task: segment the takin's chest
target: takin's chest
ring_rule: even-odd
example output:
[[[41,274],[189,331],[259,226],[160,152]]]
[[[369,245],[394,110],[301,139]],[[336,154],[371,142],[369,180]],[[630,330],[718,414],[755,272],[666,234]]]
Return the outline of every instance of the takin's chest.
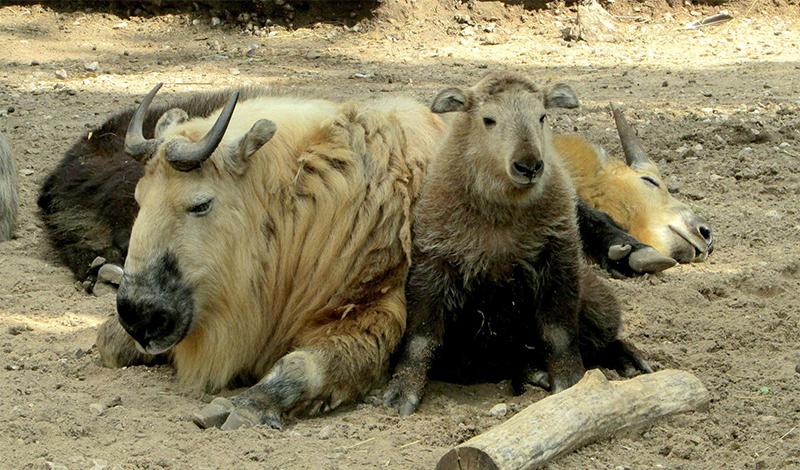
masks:
[[[546,295],[546,291],[538,280],[530,278],[530,271],[516,265],[511,267],[510,273],[501,281],[484,277],[471,281],[469,288],[462,292],[462,304],[446,313],[444,342],[437,356],[436,376],[459,382],[469,382],[477,378],[488,380],[498,380],[511,377],[529,362],[531,355],[542,355],[542,347],[539,339],[536,317],[542,295]]]

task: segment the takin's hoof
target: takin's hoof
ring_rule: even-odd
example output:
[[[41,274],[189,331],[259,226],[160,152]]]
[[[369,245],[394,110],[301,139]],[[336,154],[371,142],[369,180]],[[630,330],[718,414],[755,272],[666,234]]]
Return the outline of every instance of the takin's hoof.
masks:
[[[261,410],[255,403],[245,400],[238,404],[231,400],[222,397],[218,397],[193,416],[193,422],[201,428],[206,429],[212,427],[217,427],[223,430],[232,430],[260,425],[265,425],[278,430],[283,429],[280,413],[269,410]]]
[[[412,414],[417,408],[420,402],[420,394],[411,390],[411,387],[404,383],[404,381],[398,378],[394,378],[390,383],[383,397],[383,401],[386,406],[397,410],[400,416],[406,417]]]
[[[676,265],[677,261],[660,253],[652,247],[644,247],[632,253],[628,259],[629,266],[635,271],[641,273],[655,273],[660,272]]]
[[[609,247],[608,254],[609,259],[614,261],[618,261],[622,259],[630,253],[632,249],[632,245],[626,244],[624,245],[613,245]]]

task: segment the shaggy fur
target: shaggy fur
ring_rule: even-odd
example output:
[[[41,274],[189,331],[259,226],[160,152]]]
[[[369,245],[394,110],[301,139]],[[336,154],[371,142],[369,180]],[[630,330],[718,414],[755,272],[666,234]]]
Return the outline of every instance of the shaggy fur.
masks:
[[[581,198],[594,208],[607,214],[617,223],[639,241],[680,262],[704,261],[713,250],[713,240],[711,230],[705,219],[694,213],[689,206],[675,198],[669,191],[656,165],[651,161],[634,166],[627,166],[623,160],[607,160],[604,152],[577,135],[569,134],[556,136],[554,142],[557,152],[565,159],[566,167]]]
[[[463,381],[511,378],[519,385],[529,368],[547,367],[550,388],[556,392],[571,386],[583,376],[584,364],[610,366],[630,373],[649,369],[632,348],[617,339],[621,326],[619,307],[610,291],[583,263],[576,219],[574,190],[554,150],[544,115],[542,95],[534,84],[520,75],[498,74],[489,75],[466,93],[445,92],[435,101],[450,100],[432,108],[460,112],[454,119],[442,151],[431,163],[414,216],[414,256],[407,286],[409,325],[395,374],[384,398],[404,415],[416,409],[430,368],[447,380]],[[520,183],[514,170],[520,162],[530,165],[540,161],[545,165],[530,183]]]
[[[0,136],[0,242],[8,240],[12,237],[17,215],[19,205],[18,196],[18,181],[17,168],[9,146],[1,133]]]
[[[219,113],[169,127],[164,134],[165,144],[147,163],[134,195],[140,207],[131,235],[119,298],[136,302],[164,282],[142,291],[136,287],[150,277],[142,274],[164,265],[157,259],[169,252],[178,262],[174,272],[192,292],[193,310],[189,332],[168,353],[182,383],[213,392],[233,382],[260,382],[234,400],[236,418],[279,427],[282,414],[290,410],[321,411],[359,397],[375,385],[388,368],[389,356],[397,347],[405,326],[404,286],[411,252],[410,213],[430,151],[445,128],[439,119],[420,104],[404,99],[342,104],[321,100],[263,96],[240,102],[217,151],[196,171],[178,172],[165,160],[163,149],[168,141],[184,138],[194,142],[204,135]],[[134,353],[116,318],[102,328],[97,342],[107,364],[116,366],[150,357]],[[242,154],[240,142],[258,120],[270,119],[279,129],[272,139],[251,154]],[[187,208],[204,198],[214,201],[211,211],[200,218],[187,213]],[[173,295],[161,290],[157,298]]]

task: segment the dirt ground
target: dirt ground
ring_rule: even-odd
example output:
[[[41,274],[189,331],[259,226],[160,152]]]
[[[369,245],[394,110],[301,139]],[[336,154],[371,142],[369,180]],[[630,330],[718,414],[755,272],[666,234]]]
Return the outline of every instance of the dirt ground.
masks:
[[[624,40],[614,44],[565,43],[557,29],[574,15],[562,6],[538,11],[508,2],[415,1],[407,4],[411,17],[389,13],[367,28],[328,20],[296,30],[274,27],[252,34],[230,21],[212,27],[209,15],[169,14],[144,18],[121,18],[111,14],[17,6],[0,7],[0,129],[10,141],[20,168],[22,208],[15,239],[0,246],[0,468],[430,468],[452,446],[501,422],[487,413],[494,404],[507,403],[514,412],[546,395],[533,387],[520,397],[513,397],[508,383],[459,386],[434,382],[417,414],[404,419],[370,403],[348,406],[323,417],[293,422],[283,431],[258,428],[226,432],[199,429],[188,419],[204,400],[181,390],[168,367],[113,370],[100,367],[93,345],[96,326],[114,311],[114,294],[94,297],[77,290],[69,271],[56,263],[46,243],[35,202],[38,185],[75,140],[118,108],[131,105],[159,80],[167,83],[161,94],[184,93],[247,83],[326,90],[344,97],[404,93],[428,101],[441,87],[472,84],[489,69],[521,70],[542,81],[565,80],[575,86],[583,107],[557,115],[557,128],[577,130],[618,155],[612,121],[605,108],[610,101],[626,104],[629,117],[678,196],[706,215],[717,235],[716,250],[707,263],[679,266],[657,276],[611,282],[625,305],[627,333],[659,368],[684,368],[697,374],[713,394],[710,410],[665,419],[647,430],[596,443],[557,460],[550,468],[800,468],[800,378],[797,373],[800,266],[800,79],[800,9],[761,1],[728,4],[735,21],[700,31],[685,31],[683,24],[716,11],[711,7],[667,7],[659,2],[612,5],[623,26]]]

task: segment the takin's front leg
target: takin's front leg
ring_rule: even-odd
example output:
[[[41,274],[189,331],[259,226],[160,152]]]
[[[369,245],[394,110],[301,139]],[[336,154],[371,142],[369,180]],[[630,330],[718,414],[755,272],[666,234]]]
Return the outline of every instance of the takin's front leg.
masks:
[[[557,239],[548,244],[537,264],[541,271],[532,275],[536,277],[530,281],[539,298],[538,308],[534,314],[538,330],[545,349],[545,361],[550,383],[550,390],[555,394],[570,387],[580,380],[585,372],[579,346],[580,268],[579,248],[569,241]]]
[[[427,260],[417,253],[415,257],[417,263],[412,265],[406,287],[406,293],[408,317],[404,343],[399,351],[398,361],[391,379],[384,393],[383,400],[385,405],[397,410],[401,416],[407,416],[415,411],[420,402],[436,352],[443,342],[445,327],[445,309],[453,309],[460,301],[460,292],[453,280],[453,274],[447,267]]]
[[[338,318],[304,333],[298,340],[296,349],[281,358],[261,381],[244,392],[229,399],[217,398],[194,416],[194,423],[203,428],[218,426],[225,430],[264,424],[277,429],[282,429],[284,416],[289,413],[315,414],[332,409],[345,402],[356,400],[374,388],[386,373],[391,355],[399,343],[403,333],[405,318],[405,304],[402,287],[397,287],[376,302],[367,306],[353,308]]]
[[[149,365],[166,362],[166,355],[158,355],[156,356],[144,353],[137,349],[135,340],[124,330],[116,315],[112,318],[110,318],[98,328],[96,343],[102,364],[106,367],[117,368],[135,365]]]
[[[673,266],[678,263],[673,259],[663,255],[653,248],[642,243],[620,227],[613,219],[606,214],[591,207],[580,198],[576,206],[581,239],[585,253],[603,268],[619,276],[628,277],[649,273],[657,273]]]

